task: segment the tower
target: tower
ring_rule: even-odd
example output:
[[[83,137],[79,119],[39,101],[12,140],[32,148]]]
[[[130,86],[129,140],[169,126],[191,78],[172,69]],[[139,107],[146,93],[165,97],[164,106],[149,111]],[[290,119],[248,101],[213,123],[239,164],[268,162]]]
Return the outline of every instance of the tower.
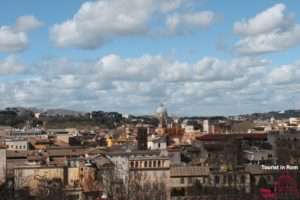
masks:
[[[147,150],[148,135],[147,133],[148,131],[146,127],[137,127],[137,142],[138,150]]]
[[[0,185],[4,183],[6,178],[6,151],[5,147],[1,147],[0,145]]]
[[[167,128],[168,122],[168,115],[167,110],[163,104],[161,104],[158,108],[156,112],[156,114],[159,120],[159,128]]]

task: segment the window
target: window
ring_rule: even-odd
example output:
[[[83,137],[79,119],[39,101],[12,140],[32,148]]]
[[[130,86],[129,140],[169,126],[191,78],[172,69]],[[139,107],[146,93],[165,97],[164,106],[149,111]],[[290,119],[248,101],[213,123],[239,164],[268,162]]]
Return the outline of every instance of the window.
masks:
[[[148,165],[148,161],[145,161],[144,163],[144,167],[146,167],[147,169]]]
[[[152,165],[152,161],[149,161],[149,166],[151,169]]]
[[[138,165],[138,161],[135,161],[135,166],[137,169]]]
[[[215,184],[219,184],[220,182],[220,177],[218,176],[216,176],[214,177],[215,181],[214,179]]]
[[[237,183],[237,175],[234,175],[234,183]]]
[[[190,176],[188,179],[188,183],[191,184],[192,184],[192,178]]]
[[[223,177],[223,184],[225,185],[227,181],[227,176],[225,174]]]
[[[184,184],[185,180],[184,182],[184,178],[181,178],[180,181],[181,184]]]
[[[156,167],[156,161],[153,161],[153,167]]]
[[[130,163],[132,169],[134,166],[134,162],[132,161]]]
[[[232,175],[229,175],[228,177],[228,181],[229,185],[231,185],[233,180],[232,179]]]
[[[268,158],[272,158],[272,154],[268,154]]]
[[[161,161],[159,159],[158,163],[158,167],[161,167]]]
[[[241,184],[245,184],[245,176],[243,174],[241,177]]]

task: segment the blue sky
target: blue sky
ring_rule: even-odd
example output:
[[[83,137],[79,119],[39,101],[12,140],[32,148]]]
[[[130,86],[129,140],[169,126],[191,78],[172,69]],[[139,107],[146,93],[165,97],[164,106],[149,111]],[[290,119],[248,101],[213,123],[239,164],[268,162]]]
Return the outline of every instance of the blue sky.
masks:
[[[299,108],[298,98],[300,69],[299,53],[300,35],[300,9],[299,2],[295,0],[284,1],[258,0],[249,1],[231,0],[227,1],[211,0],[126,0],[63,1],[54,0],[45,2],[34,0],[21,1],[3,0],[0,10],[0,100],[2,108],[9,106],[31,106],[51,108],[58,107],[87,111],[95,109],[140,114],[149,114],[163,101],[172,113],[179,115],[223,115],[295,108]]]

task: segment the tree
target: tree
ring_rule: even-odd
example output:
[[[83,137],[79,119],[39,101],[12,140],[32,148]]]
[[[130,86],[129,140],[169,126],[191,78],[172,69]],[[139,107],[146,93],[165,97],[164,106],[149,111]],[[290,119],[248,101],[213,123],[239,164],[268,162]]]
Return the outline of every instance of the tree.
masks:
[[[127,176],[122,178],[119,173],[119,172],[115,167],[108,169],[104,170],[100,177],[102,178],[103,183],[105,192],[109,200],[154,200],[152,199],[159,200],[163,200],[167,199],[167,195],[166,184],[161,181],[157,180],[149,180],[148,177],[138,172],[132,172]]]
[[[61,180],[62,179],[52,179],[50,180],[48,179],[43,178],[39,180],[39,182],[36,194],[35,193],[36,199],[37,200],[59,200],[63,199],[63,184]]]
[[[197,181],[194,181],[192,186],[191,187],[188,191],[189,194],[190,192],[190,195],[196,196],[201,195],[203,191],[203,187],[200,181],[199,180],[195,180]]]
[[[263,176],[261,176],[257,185],[257,189],[265,188],[269,188],[268,182],[267,181],[265,177]]]
[[[34,198],[35,197],[31,196],[29,188],[26,187],[21,189],[15,190],[13,188],[9,183],[5,183],[5,184],[0,185],[0,194],[1,200],[34,200]]]

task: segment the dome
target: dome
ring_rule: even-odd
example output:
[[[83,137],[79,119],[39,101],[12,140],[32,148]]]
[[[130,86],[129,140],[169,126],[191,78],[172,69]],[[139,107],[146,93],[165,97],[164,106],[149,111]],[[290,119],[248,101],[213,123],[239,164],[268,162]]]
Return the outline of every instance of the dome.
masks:
[[[158,114],[167,113],[167,109],[165,108],[163,104],[162,104],[157,108],[156,113]]]

